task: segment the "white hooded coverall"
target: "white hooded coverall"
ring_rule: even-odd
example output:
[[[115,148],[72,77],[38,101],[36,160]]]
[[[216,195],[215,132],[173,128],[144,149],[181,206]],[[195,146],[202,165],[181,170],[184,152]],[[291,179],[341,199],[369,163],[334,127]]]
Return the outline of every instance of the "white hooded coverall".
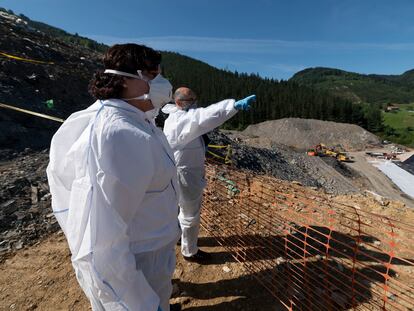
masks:
[[[228,99],[204,108],[200,108],[185,110],[178,109],[176,105],[170,104],[166,105],[161,111],[169,115],[164,124],[164,132],[173,150],[177,167],[178,177],[179,204],[180,208],[179,219],[182,232],[181,243],[181,250],[183,255],[188,257],[197,253],[198,249],[197,244],[200,222],[200,211],[201,207],[203,190],[206,185],[205,176],[205,147],[204,142],[201,136],[219,126],[235,115],[237,111],[234,107],[234,99]]]
[[[172,152],[163,133],[147,120],[144,112],[121,100],[112,99],[96,102],[85,110],[72,114],[64,123],[53,137],[50,152],[50,161],[47,171],[52,198],[52,207],[55,215],[67,238],[72,255],[71,259],[78,281],[92,305],[92,310],[119,310],[156,311],[159,305],[165,311],[169,311],[169,300],[172,288],[171,280],[175,265],[175,257],[174,246],[180,235],[178,220],[178,205],[176,193],[176,170]]]

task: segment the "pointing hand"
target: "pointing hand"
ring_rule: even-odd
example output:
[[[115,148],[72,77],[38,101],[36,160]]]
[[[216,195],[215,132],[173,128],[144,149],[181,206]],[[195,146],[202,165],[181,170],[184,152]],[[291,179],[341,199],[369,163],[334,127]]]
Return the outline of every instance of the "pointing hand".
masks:
[[[238,110],[243,110],[245,111],[250,109],[251,108],[251,104],[256,100],[256,95],[251,95],[243,99],[239,100],[235,102],[234,107]]]

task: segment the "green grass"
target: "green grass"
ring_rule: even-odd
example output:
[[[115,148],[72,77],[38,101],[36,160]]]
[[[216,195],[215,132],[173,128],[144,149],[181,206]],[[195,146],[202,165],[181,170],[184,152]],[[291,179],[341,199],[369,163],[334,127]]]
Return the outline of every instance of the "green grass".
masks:
[[[384,138],[391,141],[397,143],[411,147],[414,147],[414,104],[402,104],[397,106],[399,106],[401,110],[394,112],[383,112],[384,126],[385,124],[386,128],[384,132],[379,135]]]
[[[388,125],[396,129],[404,129],[408,127],[414,127],[414,104],[410,104],[408,105],[398,105],[400,108],[400,110],[395,112],[383,112],[384,124]]]

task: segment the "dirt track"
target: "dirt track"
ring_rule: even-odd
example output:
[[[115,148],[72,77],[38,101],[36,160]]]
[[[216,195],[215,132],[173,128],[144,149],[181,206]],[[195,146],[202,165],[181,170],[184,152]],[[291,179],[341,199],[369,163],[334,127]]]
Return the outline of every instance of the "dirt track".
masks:
[[[349,154],[354,158],[354,163],[347,163],[348,166],[359,172],[362,176],[366,178],[367,182],[364,186],[370,190],[380,195],[389,199],[402,201],[404,203],[408,206],[414,208],[414,200],[410,198],[406,195],[385,175],[381,171],[376,168],[370,163],[368,162],[364,152],[354,152]]]

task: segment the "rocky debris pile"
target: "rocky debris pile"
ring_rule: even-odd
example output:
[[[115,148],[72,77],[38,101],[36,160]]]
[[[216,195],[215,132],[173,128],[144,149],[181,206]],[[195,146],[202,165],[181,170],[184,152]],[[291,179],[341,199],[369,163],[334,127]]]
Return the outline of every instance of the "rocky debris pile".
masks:
[[[13,250],[17,250],[34,243],[40,238],[58,230],[59,226],[51,210],[51,196],[49,192],[46,175],[46,169],[48,161],[48,150],[35,153],[29,149],[27,149],[18,155],[14,160],[10,161],[0,157],[0,257],[5,254]]]
[[[359,191],[353,184],[353,179],[360,177],[358,173],[343,164],[334,158],[330,157],[311,157],[303,152],[298,152],[285,146],[278,144],[276,144],[271,147],[279,151],[282,155],[290,164],[298,167],[305,173],[315,179],[326,192],[337,195],[354,193]]]
[[[356,192],[359,190],[352,184],[352,179],[359,176],[356,173],[337,161],[336,159],[330,158],[309,157],[304,152],[299,152],[281,144],[271,144],[265,148],[261,148],[255,147],[245,144],[244,135],[237,134],[233,132],[228,135],[218,131],[207,134],[214,144],[232,146],[232,162],[236,167],[250,170],[256,173],[270,175],[283,180],[300,182],[302,185],[322,188],[327,192],[335,195]]]
[[[12,149],[0,149],[0,163],[2,163],[2,162],[14,159],[19,156],[19,152],[16,151]],[[22,152],[29,152],[30,149],[26,149]]]
[[[288,163],[282,155],[277,150],[262,149],[248,146],[243,144],[237,143],[224,134],[218,131],[213,131],[208,134],[212,144],[223,145],[231,145],[232,151],[232,155],[231,159],[233,164],[238,168],[250,170],[258,174],[264,174],[273,176],[283,180],[296,181],[306,186],[320,187],[320,184],[315,180],[309,176],[296,166]],[[217,152],[214,149],[213,152]]]
[[[231,145],[232,151],[232,163],[235,167],[252,171],[256,173],[270,175],[282,179],[290,181],[296,181],[306,186],[320,187],[320,184],[314,179],[300,169],[295,165],[291,165],[278,151],[266,149],[257,148],[238,143],[232,140],[224,134],[218,131],[209,132],[208,136],[214,144],[221,145]],[[217,152],[214,149],[213,152]]]
[[[370,147],[376,147],[381,145],[381,141],[377,136],[354,124],[339,123],[327,121],[309,119],[290,118],[268,121],[248,126],[242,133],[249,136],[267,138],[274,143],[281,144],[299,149],[300,150],[305,150],[315,145],[322,143],[329,146],[339,146],[348,151],[354,151],[363,150]]]
[[[0,41],[0,52],[30,60],[49,62],[53,62],[53,64],[38,63],[18,60],[7,57],[3,54],[0,55],[0,102],[21,108],[62,118],[67,118],[71,113],[85,108],[94,102],[88,91],[88,85],[93,74],[99,67],[101,54],[79,45],[64,42],[30,26],[17,16],[0,11],[0,31],[2,35]],[[10,111],[2,108],[0,114],[0,148],[11,148],[22,150],[27,147],[34,148],[43,148],[48,145],[53,134],[60,124],[56,122],[35,117],[18,112]]]

